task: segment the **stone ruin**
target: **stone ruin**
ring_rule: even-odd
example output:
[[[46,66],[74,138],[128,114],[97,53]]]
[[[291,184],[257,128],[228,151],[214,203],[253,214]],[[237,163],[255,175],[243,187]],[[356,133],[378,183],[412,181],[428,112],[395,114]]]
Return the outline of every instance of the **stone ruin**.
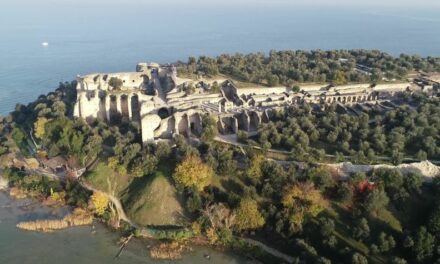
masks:
[[[176,134],[181,134],[187,137],[200,137],[202,130],[202,118],[206,113],[216,117],[219,132],[223,134],[233,134],[241,130],[251,133],[256,133],[261,122],[269,122],[273,109],[279,109],[291,105],[313,104],[322,107],[326,105],[335,103],[343,107],[359,104],[376,104],[393,99],[397,93],[408,90],[421,89],[413,83],[408,82],[379,84],[375,85],[367,84],[358,84],[338,86],[325,85],[302,85],[299,92],[295,92],[286,87],[259,87],[239,88],[232,80],[224,79],[191,79],[179,78],[175,67],[171,65],[161,65],[154,63],[139,63],[136,68],[136,72],[127,72],[103,74],[99,73],[77,77],[77,100],[75,106],[74,115],[83,118],[88,121],[99,119],[109,122],[118,119],[129,122],[139,122],[141,129],[143,143],[149,143],[159,139],[170,139]],[[118,79],[122,85],[115,87],[111,86],[110,79]]]

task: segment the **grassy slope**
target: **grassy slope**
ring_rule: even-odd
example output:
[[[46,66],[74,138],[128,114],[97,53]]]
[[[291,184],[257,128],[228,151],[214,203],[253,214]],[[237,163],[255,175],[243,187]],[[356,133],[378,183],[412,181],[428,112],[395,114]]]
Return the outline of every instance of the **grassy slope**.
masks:
[[[110,168],[103,162],[99,162],[99,163],[93,171],[89,172],[86,176],[87,181],[91,184],[96,188],[103,191],[111,194],[121,198],[120,193],[129,186],[130,179],[128,175],[121,175],[117,173]]]
[[[172,171],[171,170],[172,166],[161,165],[154,175],[134,179],[133,181],[125,191],[122,197],[122,201],[127,210],[127,213],[136,223],[144,225],[181,225],[185,223],[184,210],[181,205],[181,198],[172,184],[170,179]]]
[[[87,181],[92,184],[95,188],[111,193],[120,198],[127,215],[135,222],[141,225],[178,225],[182,223],[183,209],[181,205],[181,200],[170,180],[173,166],[169,165],[161,164],[154,175],[136,178],[132,178],[127,175],[121,175],[115,172],[104,163],[100,162],[93,171],[86,176]]]

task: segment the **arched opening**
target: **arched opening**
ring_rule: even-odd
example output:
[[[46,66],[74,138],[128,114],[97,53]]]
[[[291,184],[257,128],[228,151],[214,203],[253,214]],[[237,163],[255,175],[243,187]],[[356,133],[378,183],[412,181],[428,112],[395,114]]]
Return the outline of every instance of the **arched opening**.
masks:
[[[126,95],[122,95],[120,98],[121,109],[121,113],[123,121],[129,121],[129,115],[128,96]]]
[[[249,113],[249,131],[257,131],[261,121],[260,118],[256,112],[253,111]]]
[[[135,121],[139,122],[140,120],[140,110],[138,94],[137,96],[136,94],[131,97],[131,106],[132,120]]]
[[[202,129],[202,119],[200,115],[201,114],[196,113],[188,117],[189,121],[190,129],[191,134],[192,134],[199,137],[200,135],[201,137]]]
[[[161,119],[164,119],[170,116],[170,110],[168,108],[164,107],[162,109],[161,107],[158,111],[158,114]]]
[[[98,119],[102,120],[106,120],[106,97],[105,93],[100,93],[99,96],[99,109],[98,116],[97,114]]]
[[[186,114],[179,119],[176,119],[177,129],[178,129],[178,133],[184,135],[184,136],[188,136],[188,129],[189,131],[188,122],[188,118]]]
[[[117,106],[118,102],[117,101],[117,97],[113,95],[111,96],[110,97],[110,114],[109,116],[110,120],[109,120],[111,124],[116,124],[120,123],[121,119],[121,116],[119,112],[118,114]]]

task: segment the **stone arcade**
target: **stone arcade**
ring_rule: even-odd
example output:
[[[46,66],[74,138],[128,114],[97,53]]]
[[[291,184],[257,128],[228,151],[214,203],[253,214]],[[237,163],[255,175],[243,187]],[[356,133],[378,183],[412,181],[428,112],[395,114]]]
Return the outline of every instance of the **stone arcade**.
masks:
[[[97,118],[110,122],[114,120],[120,120],[140,122],[143,143],[148,143],[158,139],[172,138],[176,134],[181,134],[185,136],[200,136],[202,128],[202,116],[208,113],[216,117],[219,131],[223,134],[235,133],[239,130],[250,132],[256,132],[261,122],[268,122],[272,109],[293,105],[299,105],[306,103],[322,106],[333,103],[344,106],[349,106],[355,104],[378,103],[392,99],[396,93],[414,88],[414,84],[408,82],[380,84],[373,86],[369,84],[359,84],[339,86],[334,87],[330,85],[307,85],[300,87],[299,93],[285,87],[270,87],[238,88],[233,81],[225,79],[204,79],[196,80],[179,78],[174,66],[166,65],[139,63],[136,68],[136,72],[130,72],[102,74],[93,74],[77,77],[77,100],[75,107],[74,115],[89,120]],[[122,85],[116,88],[109,85],[110,79],[118,79]]]

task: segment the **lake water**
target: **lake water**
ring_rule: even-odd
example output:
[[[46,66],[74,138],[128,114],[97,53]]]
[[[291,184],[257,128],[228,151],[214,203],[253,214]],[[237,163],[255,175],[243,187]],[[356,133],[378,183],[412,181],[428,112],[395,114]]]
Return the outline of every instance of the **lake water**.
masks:
[[[78,74],[94,72],[128,71],[134,69],[137,62],[152,61],[163,63],[184,60],[191,55],[214,55],[225,53],[262,51],[266,52],[272,49],[346,49],[353,48],[380,49],[396,55],[403,53],[440,56],[440,18],[437,10],[409,9],[386,9],[376,10],[365,8],[360,9],[295,7],[247,7],[241,6],[236,8],[195,6],[187,7],[183,4],[178,7],[165,4],[121,4],[94,4],[90,3],[74,5],[74,1],[66,1],[71,4],[57,4],[64,1],[53,1],[49,6],[36,1],[26,1],[26,5],[2,2],[0,13],[0,114],[5,114],[13,109],[17,102],[24,103],[32,101],[39,95],[54,90],[60,81],[70,81]],[[48,41],[49,45],[45,47],[40,43]]]
[[[51,264],[99,264],[104,263],[139,264],[158,263],[148,257],[147,243],[152,243],[147,241],[132,240],[119,258],[113,259],[118,251],[118,244],[119,236],[98,224],[94,234],[90,226],[72,228],[51,233],[44,233],[24,231],[18,229],[14,226],[20,221],[38,218],[45,218],[53,215],[60,214],[59,210],[49,210],[36,204],[27,209],[23,209],[22,205],[30,203],[25,200],[11,200],[4,192],[0,191],[0,264],[34,264],[38,263]],[[245,259],[205,247],[197,247],[191,252],[185,255],[183,259],[176,262],[181,264],[204,263],[246,263]],[[208,261],[203,254],[209,254],[212,258]],[[161,261],[161,263],[170,263],[170,261]]]

